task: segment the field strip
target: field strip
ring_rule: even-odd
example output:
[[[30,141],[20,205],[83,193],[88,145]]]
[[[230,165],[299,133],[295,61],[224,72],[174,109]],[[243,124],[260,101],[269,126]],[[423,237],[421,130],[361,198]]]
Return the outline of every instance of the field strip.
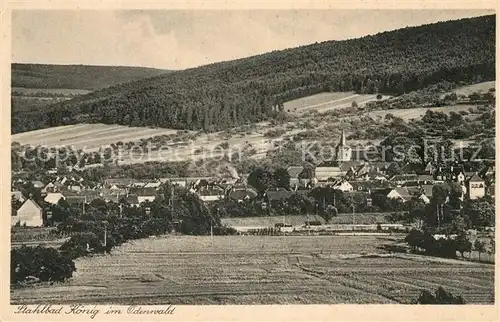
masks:
[[[103,137],[97,137],[99,138],[92,137],[82,140],[71,142],[71,145],[77,148],[85,148],[92,147],[97,148],[103,146],[109,145],[118,141],[126,142],[135,140],[139,140],[141,138],[149,137],[152,133],[157,133],[157,130],[153,129],[145,129],[132,132],[128,131],[122,134],[115,134]]]
[[[355,98],[360,96],[359,94],[355,94],[342,98],[333,100],[325,102],[312,105],[304,106],[306,107],[301,108],[301,110],[306,109],[308,109],[331,104],[346,100]]]
[[[323,92],[316,94],[300,98],[285,102],[284,105],[285,109],[294,109],[299,110],[305,108],[312,105],[321,104],[325,102],[331,102],[350,96],[357,94],[354,92]]]
[[[84,127],[89,125],[83,124],[79,124],[77,125],[69,125],[56,127],[52,127],[39,130],[32,131],[13,134],[12,137],[14,142],[17,139],[24,139],[29,138],[33,136],[34,138],[42,136],[47,133],[51,133],[50,134],[64,131],[77,127]]]
[[[22,137],[23,140],[35,141],[48,138],[53,137],[58,138],[62,136],[66,137],[69,135],[78,133],[95,131],[99,129],[106,128],[99,124],[80,124],[65,128],[67,127],[48,128],[53,129],[52,131],[38,130],[25,133],[32,135],[28,137]],[[43,133],[39,133],[39,131],[44,131]],[[17,134],[13,135],[16,136]]]
[[[90,135],[94,136],[99,135],[103,135],[116,134],[121,132],[125,133],[130,132],[129,128],[118,127],[116,128],[104,128],[95,130],[91,129],[77,133],[76,132],[77,135],[65,137],[64,139],[59,139],[59,141],[72,140],[79,138],[84,138]]]
[[[57,145],[61,145],[61,143],[67,140],[71,140],[78,136],[90,136],[88,137],[94,136],[94,133],[100,133],[101,135],[108,132],[119,131],[123,131],[123,128],[99,128],[95,129],[89,128],[85,128],[82,130],[78,129],[64,132],[60,133],[48,134],[38,137],[29,140],[37,144],[43,143],[43,144],[48,146],[53,145],[53,146]],[[75,142],[69,142],[69,145],[73,145]]]

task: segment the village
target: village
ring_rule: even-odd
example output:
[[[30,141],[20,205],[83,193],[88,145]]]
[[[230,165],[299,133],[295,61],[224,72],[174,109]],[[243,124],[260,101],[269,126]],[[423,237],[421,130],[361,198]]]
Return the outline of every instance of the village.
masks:
[[[295,194],[307,196],[316,188],[328,188],[332,191],[340,191],[345,197],[362,201],[367,209],[373,205],[373,200],[388,200],[403,204],[412,200],[418,200],[428,205],[431,201],[435,185],[453,184],[461,189],[460,200],[473,200],[486,197],[494,198],[495,185],[494,165],[471,168],[465,168],[463,164],[457,161],[442,165],[432,161],[422,164],[411,164],[403,165],[399,174],[390,176],[388,170],[393,163],[389,162],[356,160],[352,149],[347,143],[344,131],[335,150],[335,160],[321,162],[313,169],[302,166],[291,166],[287,168],[283,184],[265,189],[248,184],[250,173],[239,175],[233,172],[224,177],[175,177],[146,180],[130,178],[109,178],[98,184],[89,185],[76,170],[65,175],[60,175],[55,171],[50,171],[42,180],[30,181],[23,179],[23,173],[13,173],[12,182],[12,199],[13,203],[12,226],[44,227],[51,216],[49,205],[56,205],[62,200],[74,207],[84,208],[88,204],[97,199],[133,207],[137,207],[154,201],[161,185],[167,183],[184,188],[195,194],[207,205],[224,200],[257,204],[263,209],[270,208],[276,203],[283,202]],[[384,209],[388,212],[399,209]]]

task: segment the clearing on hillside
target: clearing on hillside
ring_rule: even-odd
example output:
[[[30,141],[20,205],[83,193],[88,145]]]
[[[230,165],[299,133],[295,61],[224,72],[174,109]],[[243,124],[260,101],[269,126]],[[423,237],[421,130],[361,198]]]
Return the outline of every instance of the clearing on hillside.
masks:
[[[376,94],[371,94],[361,95],[354,92],[325,92],[290,101],[284,103],[284,110],[287,112],[299,115],[304,114],[312,110],[315,110],[321,113],[331,110],[350,107],[354,101],[361,107],[365,104],[371,101],[377,100]],[[383,96],[382,99],[390,98],[388,96]]]
[[[495,81],[490,81],[486,82],[483,82],[471,85],[464,86],[456,88],[456,89],[442,95],[440,96],[443,97],[447,94],[452,93],[456,93],[458,96],[463,95],[467,96],[475,92],[480,93],[487,93],[491,88],[495,88]]]
[[[213,236],[163,236],[129,242],[112,251],[110,255],[76,259],[77,270],[71,281],[61,284],[11,289],[11,304],[45,304],[49,303],[66,304],[115,304],[130,305],[189,304],[193,305],[216,304],[273,304],[410,303],[418,297],[422,290],[434,291],[439,285],[457,295],[462,295],[467,303],[494,303],[494,265],[483,264],[413,255],[386,253],[378,247],[397,241],[395,236],[378,237],[372,236]]]

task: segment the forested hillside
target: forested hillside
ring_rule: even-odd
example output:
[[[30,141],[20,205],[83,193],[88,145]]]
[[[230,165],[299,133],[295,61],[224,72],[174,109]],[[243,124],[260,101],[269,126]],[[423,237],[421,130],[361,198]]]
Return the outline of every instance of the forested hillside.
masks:
[[[158,69],[135,67],[109,66],[68,65],[32,64],[21,64],[15,63],[11,65],[12,70],[11,73],[12,77],[11,82],[12,87],[32,88],[43,89],[73,89],[96,90],[119,84],[162,74],[168,71]]]
[[[377,93],[398,94],[422,88],[444,80],[457,83],[470,83],[495,79],[495,15],[402,29],[346,41],[329,41],[228,62],[218,63],[154,77],[105,89],[54,105],[50,111],[32,112],[17,116],[13,123],[13,132],[19,122],[29,122],[34,119],[37,128],[82,122],[99,122],[138,126],[156,126],[183,129],[202,129],[210,131],[275,117],[284,101],[326,91],[355,91],[363,93]]]

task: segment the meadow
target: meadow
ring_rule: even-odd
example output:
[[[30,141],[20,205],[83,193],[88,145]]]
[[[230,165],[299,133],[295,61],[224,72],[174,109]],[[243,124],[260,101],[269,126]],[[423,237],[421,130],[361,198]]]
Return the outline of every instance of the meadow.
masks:
[[[277,304],[410,303],[425,289],[433,291],[440,285],[455,294],[462,295],[468,303],[494,303],[494,265],[483,264],[405,254],[389,254],[380,247],[397,242],[403,237],[390,236],[235,236],[163,236],[129,242],[115,249],[110,254],[76,260],[77,271],[72,279],[66,283],[11,289],[11,304],[57,303],[62,304],[154,304]]]

